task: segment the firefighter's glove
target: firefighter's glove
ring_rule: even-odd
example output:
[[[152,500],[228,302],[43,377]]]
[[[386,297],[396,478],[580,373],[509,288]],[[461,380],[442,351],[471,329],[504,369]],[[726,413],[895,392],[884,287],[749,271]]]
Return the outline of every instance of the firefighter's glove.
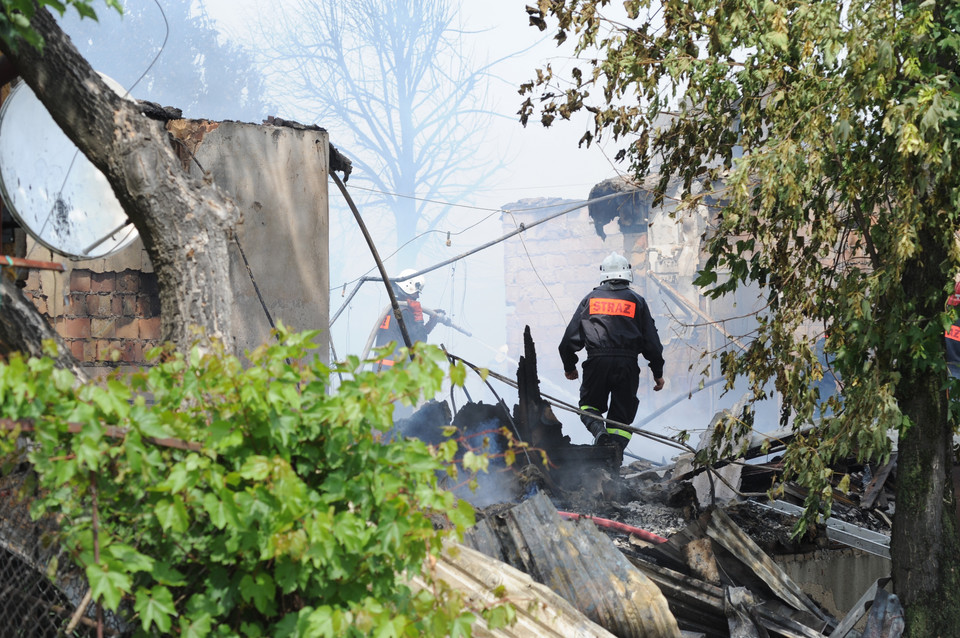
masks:
[[[578,370],[574,369],[570,371],[565,371],[565,377],[569,380],[574,380],[578,379]]]

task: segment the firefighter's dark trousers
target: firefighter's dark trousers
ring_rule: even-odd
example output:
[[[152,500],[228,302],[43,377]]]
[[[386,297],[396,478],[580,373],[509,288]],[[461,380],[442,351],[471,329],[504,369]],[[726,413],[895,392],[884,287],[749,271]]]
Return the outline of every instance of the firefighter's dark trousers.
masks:
[[[580,391],[580,409],[601,414],[607,413],[605,418],[628,425],[632,424],[638,410],[639,402],[637,395],[640,371],[636,356],[594,356],[586,359],[583,364],[583,375]],[[623,450],[631,437],[631,433],[606,423],[606,433],[622,439],[617,441]],[[581,416],[581,420],[593,434],[597,434],[597,421],[587,416]]]

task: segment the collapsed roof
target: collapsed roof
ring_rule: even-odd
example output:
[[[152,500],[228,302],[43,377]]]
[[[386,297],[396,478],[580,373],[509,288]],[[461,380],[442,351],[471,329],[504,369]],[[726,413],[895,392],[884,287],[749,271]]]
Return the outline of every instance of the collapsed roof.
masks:
[[[615,448],[572,444],[539,390],[534,346],[528,329],[517,375],[519,401],[510,414],[504,405],[467,404],[451,419],[446,403],[430,403],[409,420],[398,422],[398,433],[431,440],[451,421],[465,443],[483,436],[489,452],[500,453],[506,443],[494,434],[503,427],[528,446],[528,455],[518,454],[514,468],[502,467],[479,478],[476,492],[461,489],[461,495],[479,507],[478,525],[467,533],[464,544],[524,574],[559,595],[601,628],[617,636],[773,636],[799,637],[859,635],[894,638],[903,632],[902,610],[895,596],[888,592],[890,515],[893,511],[891,481],[895,479],[895,458],[882,468],[851,464],[843,470],[851,476],[852,494],[838,497],[832,516],[798,539],[793,533],[805,494],[798,486],[781,481],[782,467],[779,457],[751,463],[731,458],[715,467],[696,467],[692,454],[679,457],[675,464],[660,466],[641,460],[620,468]],[[846,593],[861,596],[854,604],[838,605],[839,595],[824,584],[803,587],[781,567],[783,555],[807,557],[826,571],[825,563],[839,558],[871,559],[872,571],[845,578]],[[744,457],[759,456],[761,444],[748,442]],[[778,485],[783,497],[772,501],[767,490]],[[550,461],[544,465],[533,451],[543,452]],[[771,433],[763,436],[784,439],[787,433]]]

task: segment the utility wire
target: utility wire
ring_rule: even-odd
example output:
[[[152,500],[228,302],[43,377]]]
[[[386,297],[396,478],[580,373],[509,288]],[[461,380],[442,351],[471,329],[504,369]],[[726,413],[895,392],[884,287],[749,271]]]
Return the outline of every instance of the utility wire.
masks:
[[[564,315],[558,303],[552,293],[549,287],[540,275],[522,235],[519,238],[528,262],[532,270],[556,308],[562,321]],[[507,211],[515,225],[519,227],[514,216],[512,211]]]
[[[411,243],[432,233],[446,233],[453,236],[458,236],[468,231],[482,223],[496,213],[513,215],[514,213],[553,209],[560,204],[549,204],[547,205],[505,209],[498,209],[471,207],[464,207],[491,211],[491,215],[486,216],[469,226],[458,231],[435,229],[426,230],[407,241],[384,259],[385,261],[391,258]],[[352,280],[331,287],[330,292],[362,280],[367,275],[374,270],[373,266],[363,275]],[[371,189],[364,189],[383,194],[405,197],[402,195]],[[460,207],[461,205],[445,202],[437,202],[452,207]],[[592,200],[586,200],[588,204],[604,198],[597,198]],[[412,196],[404,196],[413,199],[419,199]],[[625,196],[628,193],[617,193]]]
[[[459,204],[409,195],[388,192],[372,188],[353,185],[352,189],[361,190],[378,194],[424,202],[439,204],[445,206],[485,211],[500,212],[500,209],[486,207],[482,207],[463,204]]]
[[[615,193],[588,200],[584,200],[577,204],[563,209],[534,222],[529,224],[521,223],[516,230],[459,255],[401,278],[398,277],[392,281],[401,282],[431,272],[493,246],[525,231],[536,226],[594,203],[622,196],[625,193]],[[331,327],[358,291],[361,285],[367,281],[380,281],[379,278],[364,277],[357,279],[357,285],[330,321]],[[385,281],[389,281],[384,270],[381,263],[381,272]]]
[[[362,190],[378,194],[424,202],[433,203],[452,208],[463,208],[468,209],[495,212],[507,212],[502,208],[496,208],[476,206],[440,200],[416,197],[416,196],[398,193],[354,185],[352,188],[358,190]],[[522,212],[552,208],[557,204],[550,204],[519,208],[509,209],[513,212]],[[650,192],[649,190],[638,186],[637,190]],[[544,186],[539,188],[558,188],[554,186]],[[623,192],[624,196],[629,193]]]
[[[389,260],[407,246],[412,243],[430,234],[442,234],[446,233],[448,237],[462,234],[481,224],[495,214],[505,212],[501,210],[495,210],[489,215],[459,231],[455,231],[435,229],[431,229],[423,232],[410,239],[384,258],[384,261]],[[331,287],[330,290],[332,292],[347,285],[355,283],[376,269],[375,265],[359,277],[353,280]]]

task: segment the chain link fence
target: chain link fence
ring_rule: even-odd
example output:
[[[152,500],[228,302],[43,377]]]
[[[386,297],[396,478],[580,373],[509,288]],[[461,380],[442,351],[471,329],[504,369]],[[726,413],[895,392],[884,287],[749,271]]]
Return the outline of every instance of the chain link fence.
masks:
[[[91,608],[86,614],[76,611],[83,603],[88,588],[84,576],[63,553],[56,539],[56,528],[51,517],[34,522],[29,512],[34,482],[29,464],[20,459],[11,459],[0,479],[0,634],[7,636],[40,637],[73,636],[77,637],[96,636],[96,621],[89,600],[86,605]],[[119,635],[116,631],[104,626],[104,635]]]
[[[86,576],[59,541],[56,517],[64,514],[47,515],[35,521],[30,514],[30,507],[37,493],[35,474],[22,453],[18,458],[0,460],[0,636],[8,637],[41,638],[115,636],[130,636],[138,623],[129,600],[122,601],[117,615],[102,609],[92,599]],[[134,512],[97,511],[96,482],[112,481],[112,476],[92,478],[93,487],[87,500],[90,509],[78,515],[89,518],[96,539],[96,528],[112,517],[114,526],[121,521],[130,531],[127,543],[137,547],[136,517],[151,511],[147,502],[133,508]],[[206,568],[184,556],[178,558],[178,568],[184,576],[184,583],[174,595],[183,595],[205,586],[208,575]]]

